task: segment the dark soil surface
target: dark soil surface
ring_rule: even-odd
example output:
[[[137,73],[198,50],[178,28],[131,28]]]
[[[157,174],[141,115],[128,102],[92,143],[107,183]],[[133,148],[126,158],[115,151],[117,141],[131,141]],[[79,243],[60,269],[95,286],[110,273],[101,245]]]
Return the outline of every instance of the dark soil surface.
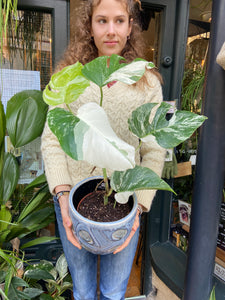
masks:
[[[85,196],[80,202],[77,209],[80,214],[85,217],[91,220],[98,222],[109,222],[116,221],[128,215],[131,210],[130,204],[129,203],[123,204],[116,203],[116,205],[114,209],[115,200],[113,195],[109,196],[109,201],[107,205],[104,205],[104,199],[103,197],[104,195],[102,191],[95,191]]]

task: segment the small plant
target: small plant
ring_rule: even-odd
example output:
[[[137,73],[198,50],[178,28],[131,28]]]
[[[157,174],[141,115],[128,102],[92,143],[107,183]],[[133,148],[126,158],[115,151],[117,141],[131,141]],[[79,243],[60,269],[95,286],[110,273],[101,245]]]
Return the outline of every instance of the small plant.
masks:
[[[209,300],[216,300],[215,291],[215,286],[214,286],[211,292]]]
[[[47,117],[49,126],[52,131],[57,137],[63,150],[75,160],[84,160],[95,166],[102,168],[106,188],[105,199],[105,203],[107,203],[107,199],[114,189],[116,193],[115,197],[118,202],[123,203],[127,202],[129,197],[135,190],[146,189],[159,189],[172,191],[171,187],[150,169],[135,165],[134,157],[136,149],[118,138],[111,128],[106,114],[102,107],[103,99],[103,86],[113,81],[120,81],[126,84],[131,85],[137,82],[144,74],[147,69],[154,68],[154,64],[138,58],[129,64],[120,63],[125,59],[117,55],[112,55],[111,57],[103,56],[97,58],[84,66],[78,62],[76,64],[66,67],[59,72],[53,75],[43,94],[44,101],[50,105],[66,104],[67,109],[57,108],[50,110]],[[155,139],[159,145],[165,148],[173,148],[185,140],[203,123],[206,118],[187,111],[176,111],[173,116],[168,122],[166,119],[166,115],[171,106],[164,101],[158,108],[154,117],[153,121],[149,124],[149,117],[153,108],[158,103],[151,103],[145,104],[136,109],[128,121],[129,129],[140,139],[140,143]],[[90,84],[90,80],[99,86],[101,96],[99,100],[99,104],[91,102],[80,107],[76,116],[71,112],[70,103],[77,100],[78,98]],[[110,179],[110,184],[111,188],[108,187],[106,169],[110,169],[114,171]],[[83,145],[91,145],[88,149]],[[94,147],[91,142],[94,141]]]
[[[29,283],[29,285],[37,289],[42,290],[44,289],[44,293],[40,295],[38,299],[43,300],[48,300],[53,299],[62,300],[66,299],[61,295],[68,290],[72,290],[73,285],[71,277],[68,271],[68,266],[64,253],[58,258],[55,267],[51,262],[44,260],[37,264],[32,266],[28,266],[24,274],[25,278]],[[44,282],[44,284],[40,285],[40,281]]]

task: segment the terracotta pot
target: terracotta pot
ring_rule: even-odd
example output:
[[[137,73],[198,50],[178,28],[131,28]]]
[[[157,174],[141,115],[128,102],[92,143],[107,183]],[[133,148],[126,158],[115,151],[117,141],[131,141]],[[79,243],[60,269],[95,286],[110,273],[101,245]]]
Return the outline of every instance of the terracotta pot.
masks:
[[[132,208],[129,214],[125,217],[117,221],[111,222],[98,222],[87,219],[77,212],[77,207],[80,201],[84,196],[92,191],[94,191],[98,183],[102,181],[102,177],[98,176],[99,177],[92,177],[85,179],[79,183],[72,189],[70,193],[69,204],[70,215],[73,223],[73,227],[75,234],[83,248],[95,254],[100,254],[102,255],[111,253],[119,246],[124,242],[129,235],[136,215],[137,207],[137,201],[135,193],[132,198],[130,196],[129,202]],[[102,190],[104,188],[100,185],[98,189]]]

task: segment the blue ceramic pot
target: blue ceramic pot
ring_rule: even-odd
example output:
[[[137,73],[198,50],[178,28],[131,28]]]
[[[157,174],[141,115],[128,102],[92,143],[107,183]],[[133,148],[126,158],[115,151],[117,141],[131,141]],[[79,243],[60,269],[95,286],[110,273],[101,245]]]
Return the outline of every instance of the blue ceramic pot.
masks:
[[[119,246],[124,242],[129,235],[133,225],[136,214],[137,208],[137,201],[135,193],[129,201],[131,204],[132,208],[129,214],[125,217],[117,221],[111,222],[98,222],[90,220],[84,217],[78,213],[76,209],[81,199],[87,194],[95,190],[98,183],[102,181],[102,177],[98,176],[99,177],[92,177],[85,179],[79,183],[71,190],[69,200],[69,209],[71,218],[73,223],[73,227],[75,234],[83,248],[95,254],[100,254],[102,255],[111,253]],[[100,184],[99,189],[103,190]]]

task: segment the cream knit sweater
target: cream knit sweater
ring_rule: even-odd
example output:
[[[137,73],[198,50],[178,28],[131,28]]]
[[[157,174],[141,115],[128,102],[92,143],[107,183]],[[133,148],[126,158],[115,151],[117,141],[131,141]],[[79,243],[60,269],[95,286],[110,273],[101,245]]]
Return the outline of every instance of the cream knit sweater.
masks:
[[[152,72],[148,71],[146,75],[149,85],[145,85],[142,89],[137,85],[129,86],[118,81],[110,87],[106,86],[103,89],[104,98],[103,99],[103,106],[108,116],[110,122],[113,129],[119,137],[136,148],[140,141],[129,130],[127,121],[133,111],[139,106],[147,102],[158,103],[162,102],[162,92],[160,83],[157,77]],[[97,168],[91,173],[93,166],[83,161],[76,161],[66,155],[61,148],[57,139],[51,131],[46,123],[42,138],[42,142],[41,147],[47,179],[51,193],[54,194],[55,187],[59,185],[69,185],[72,187],[81,180],[87,177],[98,175],[102,175],[102,170]],[[160,176],[164,165],[165,149],[161,148],[154,140],[151,144],[146,143],[142,145],[141,150],[136,155],[136,163],[150,168]],[[88,102],[97,102],[99,105],[100,94],[99,87],[92,83],[91,84],[79,98],[79,99],[71,104],[71,110],[75,113],[80,106]],[[149,211],[153,199],[155,194],[154,190],[137,191],[138,203],[143,205],[146,211]],[[107,170],[108,177],[111,173],[110,170]]]

